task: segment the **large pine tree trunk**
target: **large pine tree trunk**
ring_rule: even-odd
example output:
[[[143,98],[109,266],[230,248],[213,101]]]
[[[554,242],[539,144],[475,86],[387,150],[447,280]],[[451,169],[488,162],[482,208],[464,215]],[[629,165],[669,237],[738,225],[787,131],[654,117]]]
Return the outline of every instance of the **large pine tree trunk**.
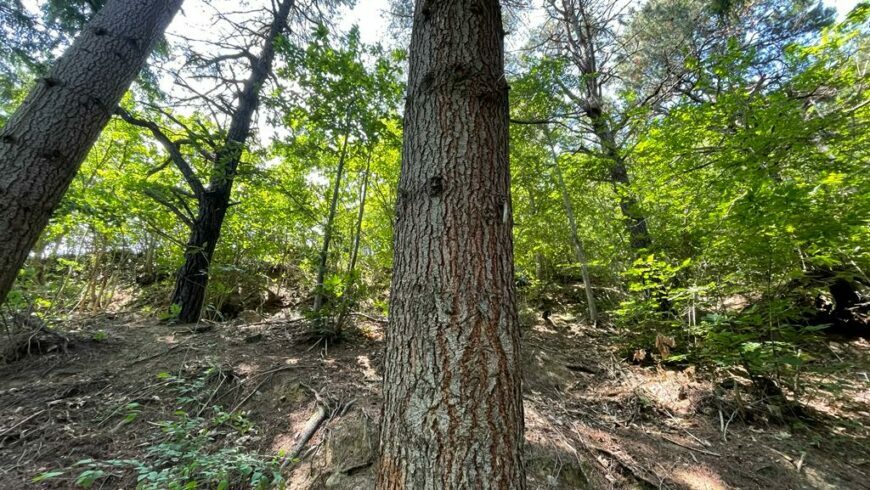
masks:
[[[141,69],[155,42],[161,36],[183,0],[111,0],[98,12],[72,45],[57,62],[46,77],[39,80],[23,103],[0,132],[0,302],[5,298],[19,270],[72,180],[80,165],[112,114],[115,107]]]
[[[395,253],[384,371],[384,407],[380,437],[379,489],[525,489],[523,457],[523,425],[518,320],[516,311],[511,230],[512,226],[508,156],[508,87],[504,79],[501,13],[498,0],[418,0],[415,10],[409,65],[409,80],[404,125],[404,144],[395,233]]]
[[[232,115],[229,129],[221,150],[217,152],[208,189],[199,197],[199,212],[193,224],[185,253],[185,261],[177,273],[175,286],[171,303],[181,309],[176,319],[189,324],[199,320],[206,293],[209,276],[209,269],[230,201],[234,179],[250,133],[252,119],[259,103],[260,91],[267,78],[271,74],[275,51],[275,42],[285,29],[289,14],[296,0],[283,0],[275,13],[259,57],[253,60],[251,72],[239,96],[238,104]]]

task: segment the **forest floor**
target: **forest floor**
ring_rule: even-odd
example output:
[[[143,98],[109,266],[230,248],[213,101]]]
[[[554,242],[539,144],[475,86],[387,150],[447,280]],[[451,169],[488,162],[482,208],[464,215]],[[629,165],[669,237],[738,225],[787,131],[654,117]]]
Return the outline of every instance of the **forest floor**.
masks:
[[[372,488],[381,390],[382,324],[360,317],[360,332],[349,341],[335,346],[307,342],[303,320],[276,317],[251,323],[204,324],[202,331],[119,314],[87,318],[70,327],[68,348],[30,354],[0,367],[0,489],[73,488],[76,472],[68,468],[80,460],[148,460],[146,449],[168,438],[163,421],[175,419],[181,402],[189,414],[208,416],[215,406],[243,411],[256,428],[237,438],[211,436],[208,443],[242,446],[266,459],[292,452],[312,420],[326,419],[285,471],[291,488]],[[611,331],[574,323],[571,318],[554,316],[556,323],[541,323],[524,330],[526,449],[530,488],[699,488],[870,489],[870,345],[866,340],[829,341],[830,354],[817,360],[822,365],[851,366],[814,379],[809,374],[799,404],[785,409],[751,397],[745,381],[727,374],[636,365],[616,357]],[[101,478],[93,488],[133,488],[137,474],[119,470]],[[37,474],[53,470],[65,472],[38,484],[32,481]]]

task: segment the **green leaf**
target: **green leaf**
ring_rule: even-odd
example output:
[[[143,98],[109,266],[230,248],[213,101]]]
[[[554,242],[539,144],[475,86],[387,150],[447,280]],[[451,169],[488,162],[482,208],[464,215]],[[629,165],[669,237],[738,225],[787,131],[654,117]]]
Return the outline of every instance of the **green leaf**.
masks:
[[[32,478],[31,482],[38,483],[50,479],[55,478],[64,474],[64,471],[57,470],[54,470],[41,473]]]

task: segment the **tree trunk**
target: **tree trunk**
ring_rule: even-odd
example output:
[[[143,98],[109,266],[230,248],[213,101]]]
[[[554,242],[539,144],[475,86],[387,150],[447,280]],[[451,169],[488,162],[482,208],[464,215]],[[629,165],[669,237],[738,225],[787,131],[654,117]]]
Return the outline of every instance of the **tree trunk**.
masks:
[[[609,125],[606,117],[597,106],[585,109],[591,121],[594,132],[604,153],[610,161],[610,181],[617,196],[628,234],[632,251],[637,252],[650,247],[651,241],[645,217],[638,208],[638,202],[629,189],[630,181],[625,160],[620,153],[615,134]]]
[[[624,217],[629,237],[631,249],[636,252],[650,247],[651,241],[645,216],[640,212],[637,200],[629,189],[629,178],[624,160],[621,156],[615,155],[611,157],[612,163],[610,174],[611,181],[617,194],[621,211]]]
[[[177,309],[177,320],[186,323],[193,323],[198,321],[205,301],[205,295],[209,277],[209,267],[219,238],[222,225],[227,209],[229,198],[228,194],[219,194],[212,191],[206,191],[199,201],[199,208],[197,218],[192,228],[185,252],[185,261],[177,273],[175,286],[171,302]]]
[[[535,277],[538,281],[542,281],[546,279],[545,274],[545,259],[543,253],[539,250],[535,250],[534,256],[535,270]],[[539,209],[537,205],[532,187],[531,186],[526,189],[528,193],[529,204],[531,209],[531,213],[535,222],[539,222]]]
[[[550,147],[552,155],[555,174],[557,182],[561,193],[566,214],[568,219],[575,256],[581,267],[581,273],[584,283],[584,287],[588,305],[590,320],[595,326],[598,322],[598,314],[588,268],[588,262],[583,243],[578,232],[572,203],[564,181],[562,173],[558,163],[558,159],[551,142]]]
[[[324,231],[324,236],[322,246],[320,251],[318,268],[315,289],[315,295],[313,309],[315,313],[319,312],[323,304],[323,289],[327,268],[329,248],[333,232],[334,223],[340,192],[340,187],[347,155],[349,135],[346,134],[344,140],[339,158],[329,211]]]
[[[5,299],[19,270],[72,180],[91,147],[110,118],[114,109],[144,64],[156,40],[160,37],[180,6],[182,0],[110,0],[94,17],[72,45],[57,61],[47,76],[39,80],[23,103],[0,132],[0,301]]]
[[[378,489],[524,489],[523,426],[518,318],[516,310],[511,230],[512,226],[508,156],[508,88],[504,76],[501,14],[498,0],[418,1],[415,7],[409,65],[409,79],[404,122],[404,144],[394,243],[395,254],[384,370],[384,406],[380,436],[381,455],[377,483]]]
[[[361,240],[362,225],[365,211],[365,207],[367,196],[369,176],[370,174],[370,162],[371,156],[370,154],[364,173],[359,207],[353,245],[352,244],[351,256],[348,271],[349,276],[352,276],[355,269],[358,256],[358,252]]]
[[[259,92],[272,70],[275,42],[285,28],[288,16],[295,0],[283,0],[275,14],[259,57],[252,61],[251,73],[239,95],[238,105],[232,115],[227,137],[221,149],[216,155],[208,188],[199,196],[199,212],[193,224],[185,253],[185,262],[177,273],[175,289],[172,296],[172,304],[180,306],[179,322],[192,323],[199,320],[206,293],[209,276],[209,268],[230,202],[233,182],[250,133],[251,121],[259,103]]]

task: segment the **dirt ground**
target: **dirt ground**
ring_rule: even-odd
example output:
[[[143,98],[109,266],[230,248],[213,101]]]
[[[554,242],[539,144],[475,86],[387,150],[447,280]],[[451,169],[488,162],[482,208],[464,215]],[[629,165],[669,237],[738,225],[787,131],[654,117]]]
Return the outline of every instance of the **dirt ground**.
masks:
[[[361,332],[348,342],[333,346],[306,341],[304,321],[285,317],[206,325],[199,331],[124,315],[83,319],[69,334],[72,340],[68,348],[29,354],[0,366],[0,489],[74,488],[73,480],[62,477],[36,484],[31,479],[41,472],[63,468],[83,459],[143,458],[143,448],[160,435],[154,423],[171,418],[177,402],[164,373],[191,379],[204,372],[219,373],[219,382],[202,386],[207,403],[247,412],[259,432],[235,443],[266,456],[292,451],[318,406],[329,407],[327,419],[299,454],[302,461],[286,468],[290,488],[372,488],[381,393],[382,323],[359,317]],[[539,324],[524,331],[525,405],[529,488],[659,488],[722,489],[726,488],[839,489],[870,488],[870,345],[864,340],[829,342],[830,355],[817,362],[851,366],[815,378],[794,414],[750,396],[744,382],[725,374],[635,365],[616,357],[610,342],[614,332],[573,323],[568,317],[557,317],[554,324]],[[96,484],[94,488],[135,488],[135,475],[117,474]],[[135,403],[136,418],[124,416]]]

